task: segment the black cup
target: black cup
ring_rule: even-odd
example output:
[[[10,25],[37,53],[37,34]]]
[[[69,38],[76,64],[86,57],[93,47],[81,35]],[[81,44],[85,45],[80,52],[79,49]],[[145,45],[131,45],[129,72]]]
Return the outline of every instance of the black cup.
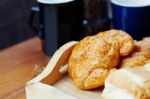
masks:
[[[53,3],[55,4],[49,3],[51,4],[43,3],[39,2],[40,10],[40,33],[43,45],[43,51],[44,51],[46,55],[51,55],[62,45],[67,42],[71,40],[79,40],[83,37],[82,33],[83,27],[82,28],[83,14],[83,10],[81,2],[78,0],[74,1],[71,1],[63,3]]]

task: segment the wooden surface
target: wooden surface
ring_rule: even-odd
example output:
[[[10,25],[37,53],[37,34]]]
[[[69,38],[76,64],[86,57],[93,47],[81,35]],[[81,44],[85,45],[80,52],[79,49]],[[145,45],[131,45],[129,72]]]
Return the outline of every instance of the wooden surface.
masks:
[[[46,66],[50,58],[50,57],[45,56],[43,52],[42,53],[41,43],[40,39],[36,37],[31,39],[14,46],[4,50],[0,52],[0,99],[25,99],[25,91],[24,86],[25,88],[25,83],[33,78],[33,69],[35,65],[44,66]],[[81,90],[74,86],[74,85],[70,78],[67,75],[53,85],[54,86],[60,90],[66,93],[76,97],[79,99],[102,99],[101,94],[102,87],[100,90],[100,88],[90,91],[85,91]]]
[[[79,89],[75,86],[70,78],[66,75],[65,77],[64,77],[59,81],[54,84],[55,87],[64,92],[68,94],[78,98],[79,99],[102,99],[101,92],[102,94],[102,89],[104,88],[100,88],[88,91],[84,91]]]
[[[31,39],[16,45],[6,49],[0,52],[0,99],[25,99],[24,87],[26,82],[31,79],[33,78],[33,69],[36,64],[40,66],[46,66],[47,62],[49,61],[49,57],[45,56],[43,52],[42,53],[41,43],[40,39],[37,37],[35,37]]]

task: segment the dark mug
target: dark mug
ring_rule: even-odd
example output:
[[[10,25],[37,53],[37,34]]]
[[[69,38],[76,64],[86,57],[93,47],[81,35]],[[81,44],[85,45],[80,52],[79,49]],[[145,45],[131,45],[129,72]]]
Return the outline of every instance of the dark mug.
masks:
[[[143,37],[150,36],[150,0],[111,0],[112,8],[112,16],[113,28],[116,29],[120,29],[125,31],[131,35],[134,39],[139,40],[143,38]]]
[[[82,39],[82,21],[83,17],[82,12],[82,8],[80,8],[80,4],[81,5],[78,0],[74,1],[75,0],[38,0],[40,9],[40,33],[43,45],[43,50],[46,55],[50,55],[51,56],[60,46],[69,41],[74,40],[79,40],[81,37]]]

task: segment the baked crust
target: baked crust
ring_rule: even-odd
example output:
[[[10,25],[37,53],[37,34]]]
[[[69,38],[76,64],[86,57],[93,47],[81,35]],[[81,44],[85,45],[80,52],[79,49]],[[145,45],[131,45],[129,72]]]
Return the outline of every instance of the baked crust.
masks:
[[[108,76],[109,71],[117,66],[120,60],[120,56],[124,56],[129,55],[132,51],[134,47],[134,42],[132,38],[126,33],[120,30],[111,30],[109,31],[101,32],[93,36],[90,36],[86,37],[82,40],[73,48],[72,53],[69,60],[69,65],[68,70],[69,74],[73,81],[75,85],[81,89],[91,89],[99,87],[104,85],[105,78]]]
[[[146,37],[148,38],[144,38],[143,40],[139,41],[135,41],[135,46],[134,50],[131,55],[127,57],[122,59],[121,64],[120,63],[121,68],[128,67],[142,66],[145,65],[145,64],[150,62],[150,37]]]
[[[108,74],[108,71],[113,68],[116,67],[119,61],[119,56],[118,51],[116,51],[114,47],[110,46],[112,45],[108,43],[104,40],[98,38],[94,36],[88,36],[82,40],[73,48],[72,53],[69,60],[69,64],[68,71],[70,76],[73,80],[74,84],[81,89],[90,89],[102,86],[104,83],[104,81]]]
[[[134,47],[134,41],[131,36],[127,33],[123,31],[119,30],[112,29],[114,30],[104,31],[106,32],[101,32],[96,35],[97,36],[102,39],[106,40],[108,43],[112,44],[112,47],[113,45],[116,49],[117,50],[119,51],[121,57],[122,56],[126,56],[128,55],[133,51]]]

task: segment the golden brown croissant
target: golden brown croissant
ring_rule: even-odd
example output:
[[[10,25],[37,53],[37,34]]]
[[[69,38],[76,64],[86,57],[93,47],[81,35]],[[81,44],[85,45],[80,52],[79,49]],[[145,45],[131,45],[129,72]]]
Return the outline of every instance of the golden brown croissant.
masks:
[[[72,78],[75,85],[81,89],[90,89],[98,87],[103,85],[104,83],[104,81],[108,74],[109,69],[111,69],[117,65],[119,61],[119,55],[115,48],[113,47],[105,41],[94,36],[88,36],[79,42],[74,48],[70,57],[69,62],[69,66],[68,71],[71,78]]]
[[[148,38],[144,38],[144,39],[140,41],[136,41],[135,46],[134,52],[129,56],[123,59],[122,58],[121,64],[120,64],[122,68],[124,67],[128,67],[143,66],[145,64],[150,62],[150,37],[146,37]]]
[[[112,30],[106,31],[101,33],[101,32],[97,34],[97,36],[105,40],[109,43],[111,44],[119,51],[120,55],[121,56],[125,56],[129,55],[132,51],[134,47],[134,42],[131,36],[125,32],[120,30],[116,30],[114,29]]]
[[[126,33],[122,31],[118,30],[111,30],[109,31],[103,32],[93,36],[89,36],[80,41],[77,45],[73,48],[72,53],[69,60],[69,65],[68,69],[69,75],[72,79],[76,86],[80,88],[81,89],[90,89],[99,87],[103,85],[106,77],[107,77],[109,70],[110,70],[115,67],[116,67],[119,62],[120,58],[120,56],[125,56],[131,53],[133,49],[134,45],[134,42],[132,38]]]

